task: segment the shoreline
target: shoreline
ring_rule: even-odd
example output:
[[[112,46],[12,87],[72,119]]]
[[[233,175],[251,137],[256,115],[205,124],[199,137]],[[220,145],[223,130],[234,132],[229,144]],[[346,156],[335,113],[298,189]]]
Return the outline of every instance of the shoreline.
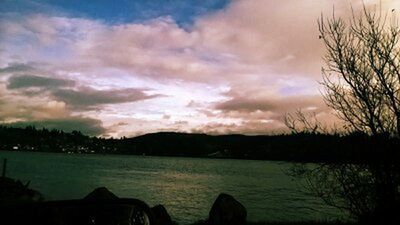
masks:
[[[0,150],[0,152],[16,152],[27,153],[25,152],[32,153],[42,153],[72,155],[88,155],[111,156],[133,156],[146,158],[147,157],[172,157],[181,158],[204,159],[226,159],[230,160],[247,161],[266,161],[277,162],[288,163],[303,164],[307,164],[312,163],[310,164],[325,163],[336,163],[334,162],[327,162],[315,160],[316,161],[298,161],[294,160],[274,159],[260,159],[246,158],[224,157],[215,157],[199,156],[195,156],[173,155],[146,155],[134,154],[112,153],[114,154],[108,153],[70,153],[60,152],[48,151],[44,151],[34,150],[36,151],[28,150]]]

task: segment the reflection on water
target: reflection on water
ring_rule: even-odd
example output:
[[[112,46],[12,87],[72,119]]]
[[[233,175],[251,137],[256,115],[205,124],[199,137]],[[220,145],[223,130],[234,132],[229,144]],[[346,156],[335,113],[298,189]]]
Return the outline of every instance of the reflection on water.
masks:
[[[105,186],[117,195],[123,197],[139,198],[151,205],[163,204],[175,220],[182,224],[186,224],[201,219],[206,218],[213,202],[219,193],[223,192],[231,194],[246,206],[249,220],[255,221],[262,220],[278,220],[282,221],[295,220],[329,219],[340,216],[340,213],[333,209],[325,206],[319,200],[306,193],[299,180],[294,180],[283,173],[291,164],[282,162],[239,160],[160,157],[127,156],[115,155],[70,155],[42,153],[0,152],[0,157],[7,157],[9,161],[8,176],[31,182],[31,187],[40,190],[48,200],[82,198],[96,187]]]

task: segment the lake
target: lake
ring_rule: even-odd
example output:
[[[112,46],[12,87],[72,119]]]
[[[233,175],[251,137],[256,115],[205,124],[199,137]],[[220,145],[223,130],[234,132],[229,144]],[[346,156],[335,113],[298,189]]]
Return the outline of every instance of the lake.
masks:
[[[136,198],[143,200],[151,206],[158,204],[162,204],[167,208],[173,219],[181,224],[188,224],[195,221],[206,218],[214,200],[222,192],[231,194],[247,208],[249,221],[259,221],[263,220],[278,221],[319,220],[340,218],[345,215],[335,209],[324,205],[319,199],[311,195],[304,186],[304,182],[286,175],[286,171],[292,164],[287,162],[244,160],[171,157],[151,157],[119,155],[72,155],[51,153],[17,152],[0,151],[0,158],[8,158],[7,176],[26,182],[30,180],[30,186],[43,194],[46,200],[52,200],[82,198],[96,187],[105,186],[118,196]]]

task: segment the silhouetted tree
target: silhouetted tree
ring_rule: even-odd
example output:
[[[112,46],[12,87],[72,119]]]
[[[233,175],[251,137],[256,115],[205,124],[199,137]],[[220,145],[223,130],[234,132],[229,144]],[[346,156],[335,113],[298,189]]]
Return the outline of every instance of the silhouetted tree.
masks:
[[[393,13],[384,15],[379,11],[370,11],[364,7],[362,13],[358,16],[353,12],[349,21],[334,16],[328,19],[321,17],[318,21],[320,37],[326,49],[324,60],[326,65],[323,69],[323,85],[325,90],[324,97],[326,103],[337,112],[338,117],[345,122],[345,133],[362,135],[371,147],[372,153],[368,160],[357,163],[320,164],[315,168],[295,167],[294,172],[298,175],[305,175],[310,187],[328,204],[345,210],[359,219],[360,223],[383,224],[394,224],[399,222],[399,205],[400,163],[395,152],[400,150],[398,143],[400,132],[400,54],[399,43],[400,31],[397,18]],[[286,116],[286,126],[297,132],[317,133],[322,131],[319,124],[300,112],[295,116]]]
[[[348,24],[342,18],[334,18],[326,20],[321,18],[318,23],[321,38],[326,48],[325,62],[326,66],[323,70],[323,84],[326,90],[325,99],[327,104],[335,110],[340,118],[346,122],[350,130],[376,135],[389,135],[398,137],[400,133],[400,60],[399,42],[400,31],[396,17],[368,11],[364,8],[362,16],[355,18],[355,14]]]

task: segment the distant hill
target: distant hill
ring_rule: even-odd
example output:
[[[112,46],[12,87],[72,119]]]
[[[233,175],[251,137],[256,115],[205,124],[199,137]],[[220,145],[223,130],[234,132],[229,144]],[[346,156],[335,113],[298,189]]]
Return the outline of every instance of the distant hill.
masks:
[[[278,160],[307,162],[352,161],[361,161],[365,159],[372,158],[377,151],[376,145],[369,137],[355,134],[347,136],[320,134],[292,134],[268,136],[224,135],[215,136],[204,134],[196,134],[165,132],[148,134],[132,138],[108,139],[87,136],[77,131],[69,133],[57,130],[38,129],[34,127],[16,128],[0,126],[0,150],[23,151],[36,151],[70,153],[130,154],[137,155],[172,156],[201,157],[224,158],[251,159]],[[386,139],[379,143],[379,148],[396,149],[400,143],[398,139],[388,141]]]
[[[161,133],[154,133],[132,138],[128,138],[120,140],[107,140],[107,142],[113,142],[112,146],[117,146],[118,152],[124,154],[139,154],[166,156],[216,157],[221,158],[256,159],[280,160],[295,161],[324,161],[335,160],[338,158],[347,158],[346,153],[346,149],[350,149],[354,147],[349,141],[346,148],[339,147],[339,145],[343,146],[344,139],[338,136],[330,135],[311,135],[307,134],[287,135],[263,136],[227,135],[221,135],[215,136],[203,134],[173,133],[166,132]]]

